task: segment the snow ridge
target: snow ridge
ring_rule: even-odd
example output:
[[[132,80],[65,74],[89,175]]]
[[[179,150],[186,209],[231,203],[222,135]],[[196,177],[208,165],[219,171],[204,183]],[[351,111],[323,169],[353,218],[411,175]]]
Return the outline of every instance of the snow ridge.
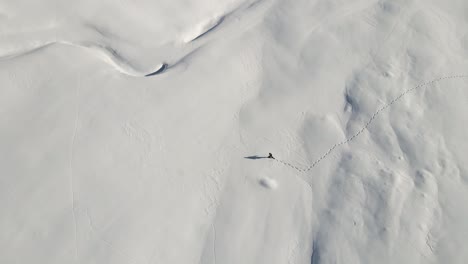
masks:
[[[0,60],[7,60],[11,59],[28,54],[46,48],[50,46],[59,44],[63,45],[67,45],[75,47],[83,48],[94,53],[98,57],[107,63],[111,65],[120,72],[126,75],[136,77],[147,77],[162,73],[164,71],[168,68],[168,64],[162,63],[150,70],[142,70],[138,69],[134,66],[127,60],[120,55],[115,49],[109,46],[98,43],[92,42],[72,42],[60,40],[53,40],[55,41],[44,42],[37,45],[33,47],[11,54],[0,56]]]

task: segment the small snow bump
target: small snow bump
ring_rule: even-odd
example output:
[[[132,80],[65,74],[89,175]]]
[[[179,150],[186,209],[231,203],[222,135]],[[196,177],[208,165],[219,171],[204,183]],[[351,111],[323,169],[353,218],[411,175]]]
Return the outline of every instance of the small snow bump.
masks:
[[[278,184],[276,180],[266,177],[265,177],[261,179],[260,178],[259,183],[264,187],[270,189],[276,189],[278,186]]]

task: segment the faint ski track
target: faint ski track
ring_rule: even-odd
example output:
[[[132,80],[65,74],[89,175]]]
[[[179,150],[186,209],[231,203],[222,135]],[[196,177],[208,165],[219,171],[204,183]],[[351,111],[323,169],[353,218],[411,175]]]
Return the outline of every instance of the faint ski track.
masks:
[[[468,75],[454,75],[450,76],[440,77],[439,78],[423,83],[411,88],[407,89],[392,100],[383,106],[378,109],[370,118],[361,129],[354,134],[350,137],[340,142],[335,144],[331,147],[322,155],[317,159],[310,165],[304,168],[301,168],[283,160],[274,158],[274,160],[284,165],[296,170],[300,172],[308,172],[316,166],[329,155],[338,147],[352,141],[368,128],[369,126],[380,113],[398,101],[407,94],[419,88],[433,84],[443,80],[450,79],[455,79],[468,78]]]
[[[214,239],[213,246],[213,250],[214,264],[217,264],[216,247],[216,242],[217,244],[216,239],[217,235],[216,234],[216,228],[214,223],[212,223],[213,233],[214,236],[213,241]]]
[[[73,174],[73,167],[74,147],[76,139],[76,134],[78,125],[79,111],[79,91],[81,83],[81,77],[82,76],[78,75],[78,82],[76,90],[75,99],[75,109],[74,126],[72,135],[71,142],[69,157],[69,173],[70,177],[69,177],[71,197],[74,228],[75,246],[75,255],[77,263],[80,263],[79,258],[78,250],[77,233],[77,225],[76,216],[75,209],[76,211],[75,204],[74,179]]]
[[[99,235],[99,231],[95,226],[89,213],[89,209],[85,208],[83,211],[85,215],[88,220],[89,227],[92,233],[93,232],[96,236],[97,240],[101,241],[108,249],[118,254],[123,257],[125,257],[132,262],[129,263],[141,263],[141,261],[139,261],[135,258],[131,257],[130,254],[126,253],[125,251],[117,250],[113,244]],[[145,264],[154,263],[151,261],[149,261],[145,259]]]

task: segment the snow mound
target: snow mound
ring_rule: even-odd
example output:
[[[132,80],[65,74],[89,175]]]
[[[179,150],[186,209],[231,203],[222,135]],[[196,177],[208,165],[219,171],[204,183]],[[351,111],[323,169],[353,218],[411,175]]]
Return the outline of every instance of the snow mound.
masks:
[[[277,189],[278,185],[277,181],[271,178],[265,177],[261,179],[260,178],[259,183],[264,187],[270,189]]]

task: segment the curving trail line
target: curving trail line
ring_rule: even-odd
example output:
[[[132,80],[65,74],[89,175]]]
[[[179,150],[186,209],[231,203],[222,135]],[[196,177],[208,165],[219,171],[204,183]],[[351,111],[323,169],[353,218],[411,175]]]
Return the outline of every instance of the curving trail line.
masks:
[[[468,75],[454,75],[448,76],[438,78],[418,85],[414,87],[408,89],[404,91],[392,100],[381,107],[372,115],[362,128],[350,137],[336,144],[331,147],[322,155],[317,159],[310,165],[304,168],[301,168],[290,163],[279,159],[274,160],[284,165],[296,170],[300,172],[307,172],[316,166],[324,159],[329,155],[338,147],[345,144],[349,143],[357,137],[368,128],[368,127],[375,119],[380,113],[398,101],[407,94],[413,91],[422,87],[436,83],[443,80],[450,79],[455,79],[468,78]]]
[[[146,77],[155,75],[161,73],[168,68],[168,64],[162,63],[157,66],[153,69],[147,71],[138,69],[127,60],[122,57],[116,50],[109,46],[104,45],[99,43],[91,42],[86,42],[76,43],[65,41],[48,41],[50,42],[41,43],[33,47],[17,52],[10,54],[4,55],[0,55],[0,61],[8,60],[14,58],[23,56],[46,48],[55,45],[66,45],[81,48],[93,53],[97,57],[101,59],[112,66],[120,72],[126,75],[136,77]]]

